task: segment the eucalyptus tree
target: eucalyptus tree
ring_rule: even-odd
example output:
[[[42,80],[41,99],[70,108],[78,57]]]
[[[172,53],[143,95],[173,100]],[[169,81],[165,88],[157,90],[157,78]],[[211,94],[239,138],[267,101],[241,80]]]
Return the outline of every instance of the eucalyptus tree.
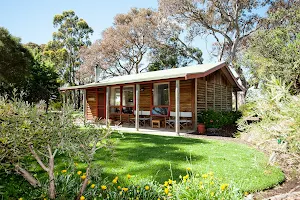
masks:
[[[75,85],[76,81],[75,74],[78,69],[80,64],[80,60],[78,54],[79,51],[82,46],[89,46],[91,43],[90,39],[90,35],[93,33],[93,29],[89,26],[87,22],[77,16],[74,11],[70,10],[71,11],[65,11],[61,14],[54,15],[53,23],[54,27],[58,28],[56,32],[53,33],[53,43],[48,45],[55,46],[54,51],[57,51],[54,53],[59,53],[63,54],[66,53],[66,59],[61,61],[64,63],[61,76],[65,78],[65,81],[71,85]]]
[[[219,61],[226,59],[227,61],[232,63],[240,76],[243,83],[246,87],[246,81],[243,75],[243,71],[241,67],[235,63],[237,59],[238,52],[242,49],[243,45],[251,34],[260,28],[259,22],[261,18],[255,11],[262,6],[263,6],[270,1],[258,0],[230,0],[226,1],[220,0],[159,0],[159,11],[171,21],[175,21],[181,24],[184,24],[189,34],[188,37],[192,40],[197,36],[212,36],[215,40],[213,51],[213,55],[217,56]]]

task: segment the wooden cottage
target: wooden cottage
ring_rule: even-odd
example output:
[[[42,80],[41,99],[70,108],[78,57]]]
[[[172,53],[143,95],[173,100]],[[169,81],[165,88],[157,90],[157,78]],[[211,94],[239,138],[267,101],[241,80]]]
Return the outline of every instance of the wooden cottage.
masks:
[[[210,109],[222,111],[228,110],[232,110],[232,94],[236,94],[238,90],[242,92],[242,88],[238,83],[227,64],[223,61],[222,63],[204,64],[172,69],[115,77],[89,84],[71,87],[64,87],[59,89],[63,92],[76,89],[83,90],[84,97],[83,104],[84,115],[87,120],[92,120],[96,118],[100,118],[105,119],[108,125],[109,119],[135,125],[137,131],[140,126],[149,125],[153,127],[162,127],[167,126],[174,129],[178,134],[181,127],[191,127],[195,128],[197,124],[197,113],[201,111]]]

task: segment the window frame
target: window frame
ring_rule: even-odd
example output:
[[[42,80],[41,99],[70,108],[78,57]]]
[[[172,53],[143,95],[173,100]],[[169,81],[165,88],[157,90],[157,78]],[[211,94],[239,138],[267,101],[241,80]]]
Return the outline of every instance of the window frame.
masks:
[[[168,117],[170,114],[171,105],[171,101],[170,94],[171,96],[170,89],[170,82],[161,82],[157,83],[153,83],[153,87],[152,85],[153,90],[152,92],[153,100],[150,111],[151,116],[164,117]],[[168,105],[154,105],[155,100],[156,96],[155,91],[155,86],[158,85],[164,85],[167,84],[168,86]],[[163,115],[153,114],[153,110],[155,107],[168,108],[168,110],[167,115]]]

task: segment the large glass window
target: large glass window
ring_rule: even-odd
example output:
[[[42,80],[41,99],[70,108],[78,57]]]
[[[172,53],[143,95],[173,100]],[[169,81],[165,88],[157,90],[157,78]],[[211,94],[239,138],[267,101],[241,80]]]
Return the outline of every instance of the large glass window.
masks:
[[[134,87],[132,86],[125,86],[127,87],[123,87],[122,103],[123,109],[122,108],[122,113],[127,114],[133,114],[134,100]]]
[[[161,84],[154,84],[154,105],[157,106],[165,105],[169,105],[169,85],[168,83],[165,83]]]
[[[110,103],[111,106],[120,106],[120,88],[111,88]]]
[[[110,97],[110,112],[113,113],[119,113],[120,111],[120,107],[119,109],[120,103],[120,88],[111,88]]]
[[[167,83],[160,83],[158,84],[154,84],[154,90],[153,94],[154,106],[152,109],[152,115],[168,115],[169,109],[169,84]]]

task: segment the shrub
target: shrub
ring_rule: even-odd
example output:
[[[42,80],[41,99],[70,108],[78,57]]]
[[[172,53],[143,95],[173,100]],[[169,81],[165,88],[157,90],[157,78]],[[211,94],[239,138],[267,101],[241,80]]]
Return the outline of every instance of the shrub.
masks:
[[[300,96],[292,96],[289,91],[290,86],[287,85],[280,80],[273,78],[265,85],[262,95],[252,100],[245,105],[244,111],[245,115],[238,122],[241,138],[258,146],[273,155],[271,160],[276,157],[275,155],[283,154],[281,164],[290,162],[294,167],[300,169],[300,165],[299,161],[300,155],[300,134],[299,130],[300,124]],[[259,122],[248,124],[246,118],[250,116],[256,116],[261,119]]]
[[[206,111],[202,111],[202,112],[198,114],[198,121],[199,123],[204,122],[207,128],[221,128],[227,125],[237,124],[236,123],[236,121],[241,117],[241,113],[240,112],[230,111],[219,111],[210,110]]]

